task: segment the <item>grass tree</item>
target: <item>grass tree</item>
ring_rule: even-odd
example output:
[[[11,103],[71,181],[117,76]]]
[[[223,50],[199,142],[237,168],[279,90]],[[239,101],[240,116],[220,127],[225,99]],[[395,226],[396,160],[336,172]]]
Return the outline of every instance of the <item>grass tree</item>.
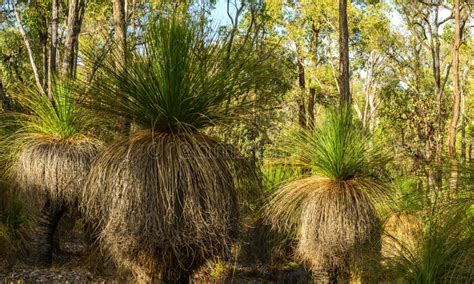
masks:
[[[131,269],[138,280],[148,282],[161,280],[176,281],[187,281],[194,270],[213,257],[225,257],[229,255],[232,241],[238,232],[239,214],[237,182],[245,178],[246,162],[237,157],[231,147],[204,133],[206,128],[231,122],[244,112],[250,101],[241,99],[260,75],[258,60],[251,59],[242,51],[238,57],[225,58],[226,45],[214,35],[202,34],[190,21],[169,15],[152,24],[144,31],[144,46],[119,69],[120,60],[112,60],[103,64],[100,78],[92,87],[93,92],[102,94],[95,97],[94,106],[101,111],[133,122],[132,131],[128,137],[113,144],[97,159],[89,178],[83,200],[84,212],[92,218],[100,220],[100,241],[118,263]]]
[[[407,242],[406,236],[391,232],[386,233],[386,241],[396,249],[396,253],[384,255],[384,262],[385,266],[384,277],[391,281],[399,281],[411,283],[470,283],[474,278],[474,273],[472,262],[474,255],[474,243],[472,197],[466,202],[452,201],[448,202],[439,202],[427,208],[422,230],[417,230],[416,239],[416,247]]]
[[[77,202],[81,188],[100,145],[99,141],[87,136],[95,120],[88,112],[75,104],[72,83],[68,82],[56,82],[52,88],[49,99],[45,94],[34,89],[22,89],[15,93],[15,101],[23,111],[4,114],[5,127],[12,131],[3,141],[4,145],[8,150],[5,157],[8,162],[8,171],[13,181],[23,190],[31,204],[39,206],[39,212],[32,237],[30,252],[32,260],[38,264],[45,265],[51,264],[54,232],[66,206],[77,206]]]
[[[375,207],[375,202],[385,196],[386,186],[383,180],[383,169],[387,161],[386,156],[380,148],[354,124],[350,110],[341,108],[336,111],[329,112],[322,125],[312,130],[299,130],[291,135],[282,150],[287,153],[292,164],[308,169],[299,177],[283,185],[273,196],[265,213],[276,228],[296,233],[297,243],[296,252],[300,259],[306,263],[315,275],[334,281],[337,275],[348,271],[352,261],[357,261],[373,247],[377,247],[379,242],[380,224]]]

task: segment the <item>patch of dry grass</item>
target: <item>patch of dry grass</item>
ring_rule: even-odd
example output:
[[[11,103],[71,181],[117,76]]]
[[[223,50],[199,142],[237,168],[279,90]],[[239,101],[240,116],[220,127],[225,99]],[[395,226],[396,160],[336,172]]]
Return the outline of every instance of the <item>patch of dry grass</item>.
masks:
[[[382,237],[382,255],[384,258],[388,258],[400,256],[406,251],[415,252],[421,245],[423,230],[423,224],[415,215],[406,213],[397,213],[388,218],[384,225],[384,233]]]
[[[23,147],[11,168],[11,173],[14,179],[27,194],[32,196],[29,200],[42,202],[48,199],[56,205],[63,204],[76,206],[86,178],[89,173],[92,162],[98,151],[97,144],[88,139],[74,140],[54,140],[46,137],[40,139],[34,140]]]

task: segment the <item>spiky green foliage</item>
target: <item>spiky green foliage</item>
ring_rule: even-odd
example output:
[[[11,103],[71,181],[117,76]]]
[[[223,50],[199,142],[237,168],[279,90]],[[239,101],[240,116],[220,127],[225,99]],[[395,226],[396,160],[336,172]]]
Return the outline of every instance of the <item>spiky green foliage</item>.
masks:
[[[144,33],[144,47],[139,54],[130,55],[129,59],[125,64],[120,56],[112,56],[104,65],[96,83],[91,89],[94,94],[104,94],[100,96],[94,96],[96,107],[134,122],[145,129],[173,132],[184,130],[194,130],[234,119],[244,110],[242,103],[233,103],[257,82],[262,79],[264,72],[260,67],[261,60],[246,54],[245,50],[234,57],[226,57],[226,44],[213,34],[200,34],[200,30],[189,20],[176,17],[167,18],[163,17],[155,23],[151,23]]]
[[[287,140],[282,147],[285,152],[292,154],[288,162],[292,164],[307,167],[316,176],[327,178],[333,180],[346,180],[360,178],[366,178],[379,179],[382,170],[388,161],[379,144],[375,143],[370,136],[365,133],[355,124],[352,118],[351,110],[346,108],[329,110],[322,125],[312,130],[297,130],[291,131]]]
[[[384,197],[387,188],[382,176],[384,166],[388,160],[386,155],[377,144],[376,144],[354,124],[349,109],[339,109],[329,112],[322,125],[312,130],[301,130],[291,134],[291,139],[282,148],[290,155],[287,162],[311,170],[303,176],[284,185],[274,195],[267,208],[267,217],[276,228],[296,233],[298,239],[297,252],[301,259],[308,263],[313,270],[334,269],[344,270],[348,268],[351,260],[360,258],[371,247],[376,249],[379,236],[380,223],[374,205]]]
[[[284,183],[293,178],[293,177],[298,175],[298,172],[296,168],[287,166],[283,166],[276,164],[277,165],[269,164],[271,165],[266,165],[262,167],[262,171],[265,190],[269,193],[271,193]]]
[[[14,136],[20,136],[24,139],[30,140],[42,137],[46,139],[62,140],[66,139],[83,138],[96,122],[96,118],[75,103],[74,96],[73,86],[71,82],[59,82],[53,84],[50,97],[47,95],[39,92],[35,89],[19,89],[14,95],[14,99],[24,110],[24,112],[10,113],[5,114],[9,122],[18,128]]]

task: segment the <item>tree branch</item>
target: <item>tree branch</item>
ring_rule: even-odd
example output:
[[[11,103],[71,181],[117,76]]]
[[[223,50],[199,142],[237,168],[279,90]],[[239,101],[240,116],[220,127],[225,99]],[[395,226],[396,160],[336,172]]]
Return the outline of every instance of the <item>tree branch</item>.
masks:
[[[22,37],[27,50],[28,55],[30,63],[35,79],[36,84],[38,88],[41,93],[44,93],[43,84],[42,86],[40,76],[38,72],[38,71],[34,58],[33,52],[28,38],[26,32],[23,27],[21,23],[21,18],[18,10],[15,3],[12,2],[11,4],[14,12],[18,29]]]

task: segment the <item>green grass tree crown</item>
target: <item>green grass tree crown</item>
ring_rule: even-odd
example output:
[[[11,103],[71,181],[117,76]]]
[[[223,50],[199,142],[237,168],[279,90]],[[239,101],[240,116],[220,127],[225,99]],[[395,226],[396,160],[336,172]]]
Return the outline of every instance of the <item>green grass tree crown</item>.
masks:
[[[302,166],[311,169],[312,174],[319,177],[342,181],[359,178],[380,179],[383,175],[383,170],[390,159],[390,157],[387,152],[355,123],[350,109],[344,107],[339,109],[333,109],[328,111],[320,125],[316,126],[312,129],[299,129],[290,131],[289,135],[281,147],[282,152],[289,156],[289,160],[290,164]]]
[[[41,137],[54,140],[64,140],[82,137],[90,130],[96,120],[89,111],[79,106],[75,101],[75,95],[73,83],[67,80],[55,80],[49,96],[33,88],[19,88],[13,96],[13,100],[17,103],[21,111],[14,112],[10,112],[3,114],[3,127],[11,132],[11,138],[20,138],[28,140]]]
[[[260,66],[265,56],[257,57],[246,52],[246,44],[233,42],[235,52],[227,53],[228,43],[222,40],[220,35],[207,31],[203,33],[189,20],[171,16],[162,18],[150,24],[144,33],[144,45],[134,54],[130,53],[126,61],[122,60],[122,56],[113,54],[102,66],[100,73],[91,89],[92,93],[100,96],[93,95],[95,107],[103,111],[114,114],[134,122],[144,129],[167,132],[192,131],[209,126],[227,122],[242,116],[247,105],[252,103],[250,98],[242,99],[259,80],[266,80],[270,74]]]

